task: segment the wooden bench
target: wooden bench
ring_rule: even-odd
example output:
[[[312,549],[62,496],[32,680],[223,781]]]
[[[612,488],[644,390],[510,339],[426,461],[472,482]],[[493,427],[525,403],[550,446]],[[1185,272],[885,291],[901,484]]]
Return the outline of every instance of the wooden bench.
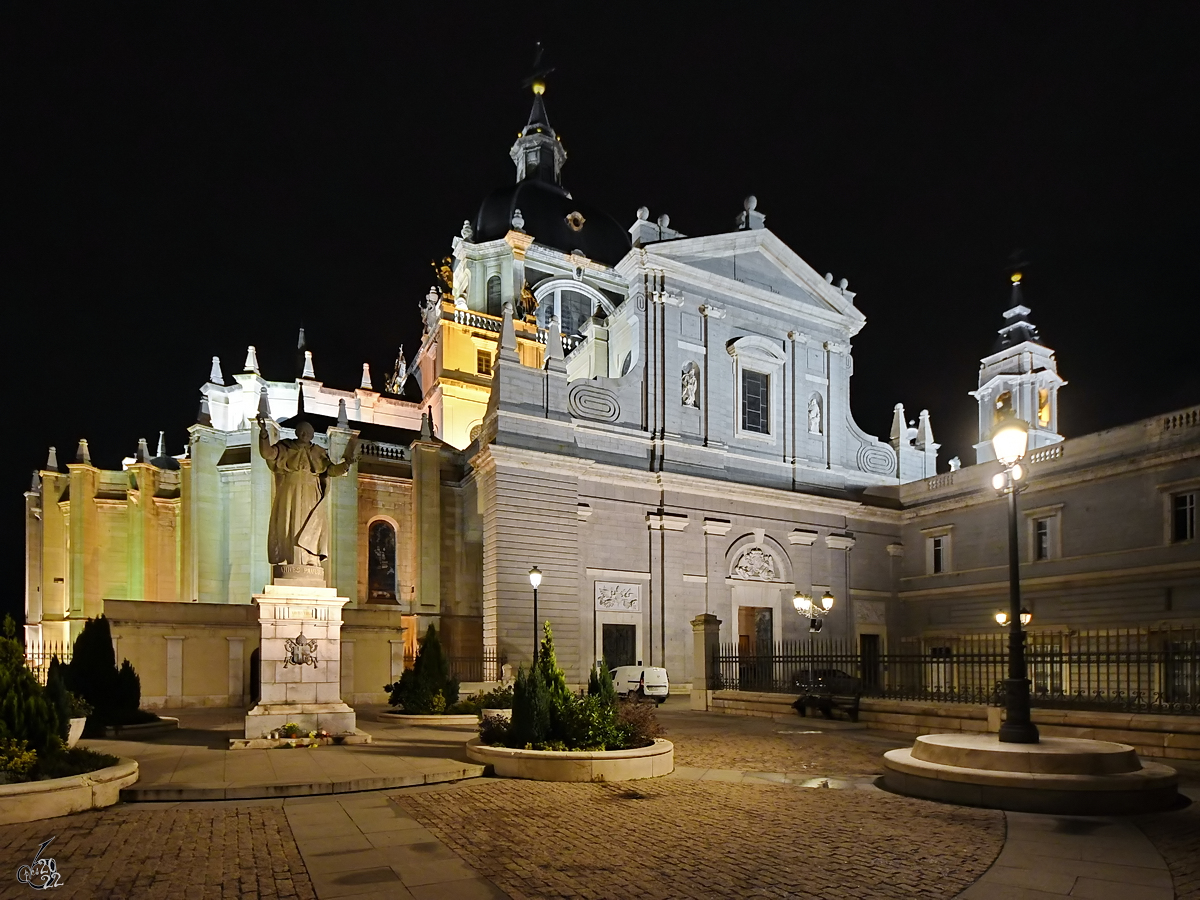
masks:
[[[832,719],[834,710],[844,711],[852,722],[858,722],[860,700],[862,695],[862,686],[861,679],[849,677],[834,677],[809,685],[800,686],[801,695],[792,705],[802,717],[806,716],[808,708],[819,710],[826,719]]]

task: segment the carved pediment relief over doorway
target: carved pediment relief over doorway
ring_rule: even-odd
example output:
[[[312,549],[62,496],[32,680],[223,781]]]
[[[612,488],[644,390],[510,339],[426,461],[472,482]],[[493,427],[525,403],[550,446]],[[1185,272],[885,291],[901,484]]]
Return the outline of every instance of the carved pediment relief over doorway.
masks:
[[[760,547],[752,547],[743,553],[733,568],[732,577],[748,580],[767,581],[776,581],[780,580],[778,568],[772,554]]]

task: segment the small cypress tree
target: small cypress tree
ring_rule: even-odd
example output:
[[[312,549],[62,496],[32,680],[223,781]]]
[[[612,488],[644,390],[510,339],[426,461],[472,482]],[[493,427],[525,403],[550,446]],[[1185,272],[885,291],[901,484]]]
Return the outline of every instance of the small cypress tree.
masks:
[[[60,737],[66,740],[70,728],[71,708],[71,701],[69,692],[66,686],[66,667],[58,660],[57,656],[52,656],[48,669],[45,689],[47,700],[55,709],[59,719],[60,729]]]
[[[451,676],[449,662],[444,653],[435,627],[431,623],[420,646],[412,668],[404,672],[398,681],[385,687],[390,693],[390,705],[402,707],[406,713],[421,715],[439,712],[457,702],[459,693],[459,681]],[[436,698],[440,694],[443,701],[439,704]]]
[[[547,740],[550,735],[550,714],[551,704],[549,692],[539,667],[535,666],[527,672],[523,667],[519,669],[514,689],[512,723],[509,735],[510,746],[518,748],[532,747],[536,748]]]
[[[74,642],[72,659],[68,667],[68,687],[87,701],[94,710],[87,727],[89,732],[113,722],[118,708],[118,676],[109,620],[103,614],[97,618],[88,620]]]
[[[135,712],[140,708],[140,679],[129,660],[125,658],[118,672],[116,701],[118,709],[122,712],[130,713]]]

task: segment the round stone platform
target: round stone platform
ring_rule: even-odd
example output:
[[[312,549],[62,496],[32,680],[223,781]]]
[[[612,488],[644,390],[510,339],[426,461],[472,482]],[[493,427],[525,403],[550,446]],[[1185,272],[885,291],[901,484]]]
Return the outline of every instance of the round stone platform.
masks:
[[[1141,763],[1133,747],[1120,743],[1064,738],[1044,738],[1037,744],[1001,743],[996,735],[939,734],[919,736],[912,747],[885,752],[883,785],[897,793],[965,805],[1037,813],[1095,815],[1139,813],[1166,809],[1178,803],[1176,771],[1159,763]]]

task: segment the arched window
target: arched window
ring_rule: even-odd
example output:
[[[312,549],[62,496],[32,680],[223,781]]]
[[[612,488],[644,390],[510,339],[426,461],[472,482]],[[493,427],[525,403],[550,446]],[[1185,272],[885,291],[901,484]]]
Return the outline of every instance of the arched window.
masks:
[[[502,317],[501,294],[501,280],[499,275],[493,275],[487,280],[486,287],[486,292],[487,312],[489,316]]]
[[[398,599],[396,564],[396,535],[394,527],[388,521],[378,520],[370,524],[368,532],[369,557],[368,562],[368,601],[394,601]]]

